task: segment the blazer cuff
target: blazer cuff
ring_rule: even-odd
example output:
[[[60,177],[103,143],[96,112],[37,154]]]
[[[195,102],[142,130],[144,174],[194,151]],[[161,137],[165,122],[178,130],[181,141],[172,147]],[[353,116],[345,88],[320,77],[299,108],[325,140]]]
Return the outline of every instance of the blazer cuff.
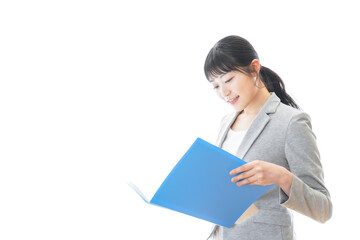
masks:
[[[295,189],[296,189],[302,184],[303,184],[301,180],[295,175],[293,173],[292,184],[291,182],[289,197],[280,187],[279,196],[280,204],[286,207],[290,207],[292,204],[294,198],[295,192],[294,194]]]
[[[295,196],[299,194],[304,194],[301,192],[299,193],[299,190],[303,188],[303,181],[295,175],[293,173],[293,177],[292,182],[290,189],[290,193],[288,197],[285,192],[280,188],[280,194],[279,198],[280,200],[280,204],[288,208],[294,209],[296,206],[298,202],[296,201],[300,200],[297,198],[301,196]]]

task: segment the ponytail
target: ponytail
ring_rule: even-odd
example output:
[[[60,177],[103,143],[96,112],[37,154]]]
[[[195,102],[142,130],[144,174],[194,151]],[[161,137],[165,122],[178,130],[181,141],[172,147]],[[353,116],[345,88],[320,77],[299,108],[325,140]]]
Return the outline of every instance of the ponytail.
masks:
[[[296,102],[286,93],[285,88],[284,82],[282,80],[275,72],[268,68],[263,66],[261,66],[260,71],[260,76],[268,91],[271,92],[275,92],[276,95],[280,98],[281,102],[294,108],[299,109],[301,109],[300,108]]]

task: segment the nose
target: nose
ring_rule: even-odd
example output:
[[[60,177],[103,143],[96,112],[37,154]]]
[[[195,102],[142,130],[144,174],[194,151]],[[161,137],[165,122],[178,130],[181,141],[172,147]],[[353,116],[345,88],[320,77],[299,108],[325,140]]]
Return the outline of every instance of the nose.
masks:
[[[221,87],[220,92],[222,98],[225,98],[230,95],[230,90],[229,89],[225,87]]]

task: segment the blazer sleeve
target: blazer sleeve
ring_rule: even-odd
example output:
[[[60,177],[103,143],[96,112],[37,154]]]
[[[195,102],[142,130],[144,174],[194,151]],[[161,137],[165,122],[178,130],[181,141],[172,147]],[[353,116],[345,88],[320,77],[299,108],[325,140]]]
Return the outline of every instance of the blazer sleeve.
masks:
[[[319,222],[323,223],[330,219],[332,215],[332,204],[329,192],[326,188],[324,182],[324,175],[320,159],[320,154],[316,142],[316,137],[312,131],[312,128],[310,116],[303,112],[294,115],[290,121],[287,129],[285,143],[285,155],[289,165],[290,170],[293,174],[293,177],[289,197],[280,189],[280,204],[288,208],[292,209],[309,217]]]

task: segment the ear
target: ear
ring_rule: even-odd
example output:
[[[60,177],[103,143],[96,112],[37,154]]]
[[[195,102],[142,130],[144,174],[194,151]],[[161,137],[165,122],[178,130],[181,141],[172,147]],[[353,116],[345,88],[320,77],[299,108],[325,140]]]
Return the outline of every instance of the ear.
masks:
[[[250,69],[254,72],[252,73],[253,77],[258,77],[259,75],[260,69],[261,67],[259,59],[253,59],[251,63],[250,64]]]

